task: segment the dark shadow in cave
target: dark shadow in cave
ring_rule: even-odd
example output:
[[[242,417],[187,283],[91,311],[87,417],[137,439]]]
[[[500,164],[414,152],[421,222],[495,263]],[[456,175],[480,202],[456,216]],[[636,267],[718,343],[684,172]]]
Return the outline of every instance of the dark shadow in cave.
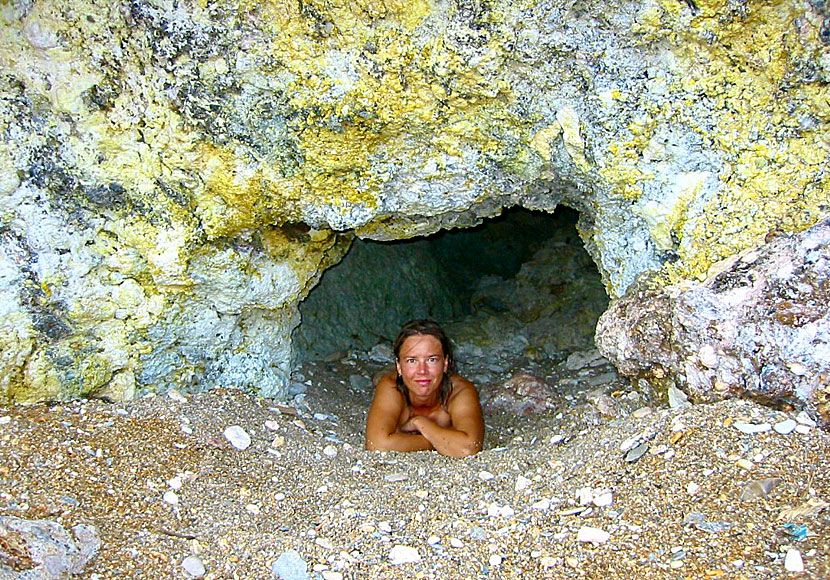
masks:
[[[495,341],[508,340],[510,348],[560,360],[570,351],[592,347],[595,321],[607,306],[608,299],[595,266],[576,232],[577,211],[561,206],[551,213],[512,208],[474,228],[448,231],[412,240],[389,242],[356,240],[342,261],[325,272],[320,282],[300,305],[302,322],[293,336],[302,362],[332,358],[354,350],[367,351],[380,342],[390,344],[402,322],[415,317],[429,317],[453,328],[455,341],[476,344],[483,349],[505,349]]]

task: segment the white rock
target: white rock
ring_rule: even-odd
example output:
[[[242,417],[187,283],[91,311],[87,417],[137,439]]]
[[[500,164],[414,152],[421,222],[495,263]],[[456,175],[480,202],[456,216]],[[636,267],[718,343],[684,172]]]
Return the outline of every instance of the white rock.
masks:
[[[176,402],[183,403],[187,402],[187,398],[183,395],[177,390],[171,389],[167,394],[168,397]]]
[[[0,425],[2,425],[9,424],[11,421],[11,417],[9,416],[4,416],[0,417]]]
[[[233,425],[226,428],[223,433],[226,439],[236,448],[240,450],[245,450],[251,445],[251,438],[241,426]]]
[[[610,538],[610,534],[600,529],[587,526],[582,526],[578,532],[577,537],[577,541],[584,542],[596,543],[598,544],[607,542]]]
[[[810,427],[816,427],[817,425],[815,421],[811,418],[807,412],[802,411],[797,415],[796,420],[797,422],[803,425],[806,425]]]
[[[801,554],[797,549],[792,549],[792,548],[787,551],[784,564],[787,571],[795,573],[802,572],[804,571],[804,566]]]
[[[401,545],[395,545],[390,552],[389,556],[391,564],[396,565],[419,562],[421,557],[417,549],[409,546]]]
[[[484,480],[485,481],[492,480],[495,476],[495,475],[487,471],[480,471],[478,475],[480,479]]]
[[[606,507],[611,505],[613,501],[613,496],[612,492],[608,491],[607,492],[603,492],[597,495],[593,499],[593,504],[598,507]]]
[[[518,493],[518,491],[522,491],[528,488],[532,484],[531,480],[521,475],[520,474],[517,478],[515,485],[515,489]]]
[[[772,425],[768,423],[754,424],[739,422],[735,422],[733,425],[736,429],[746,434],[752,434],[764,432],[769,431],[772,427]]]
[[[386,533],[392,533],[392,528],[389,522],[387,521],[382,521],[378,523],[378,529]]]
[[[797,426],[797,422],[792,419],[788,419],[775,424],[773,428],[778,433],[784,435],[788,434],[795,430]]]
[[[576,493],[576,498],[580,505],[589,505],[592,501],[594,496],[593,492],[591,488],[579,488]]]
[[[344,577],[342,573],[334,571],[323,571],[321,574],[324,580],[343,580]]]
[[[550,500],[546,498],[542,498],[544,499],[538,501],[531,505],[532,509],[540,510],[544,511],[550,509]]]
[[[690,495],[696,495],[700,489],[700,485],[694,482],[689,482],[687,486],[687,493]]]
[[[668,401],[670,408],[679,408],[684,407],[690,405],[690,402],[688,400],[688,396],[682,391],[673,386],[669,386],[668,391]]]
[[[432,535],[427,539],[427,543],[430,545],[436,545],[440,543],[440,539],[438,536]]]
[[[272,420],[268,420],[266,421],[265,422],[265,427],[269,429],[270,430],[279,430],[280,424],[276,421]]]
[[[166,503],[173,505],[178,505],[179,501],[178,495],[172,491],[166,491],[163,495],[162,499]]]
[[[555,445],[558,444],[564,440],[564,436],[560,434],[559,434],[552,436],[550,439],[550,443]]]
[[[491,566],[498,566],[502,564],[503,559],[502,555],[494,554],[490,556],[488,561]]]
[[[258,505],[254,504],[247,504],[245,508],[247,512],[253,515],[260,515],[261,511],[261,509]]]
[[[465,545],[463,543],[460,539],[453,537],[451,538],[450,539],[450,545],[454,548],[461,548]]]
[[[795,429],[796,432],[800,434],[808,434],[811,430],[810,426],[803,424],[799,424]]]
[[[327,445],[323,450],[323,454],[327,456],[328,457],[334,457],[337,455],[338,451],[335,445]]]
[[[168,480],[168,484],[174,491],[178,491],[182,487],[183,483],[181,476],[178,475]]]
[[[718,361],[718,357],[716,353],[714,348],[710,345],[703,345],[698,352],[698,358],[703,365],[708,368],[713,369],[717,367]]]
[[[203,562],[196,556],[187,556],[184,560],[181,565],[190,577],[197,578],[203,577],[206,571]]]

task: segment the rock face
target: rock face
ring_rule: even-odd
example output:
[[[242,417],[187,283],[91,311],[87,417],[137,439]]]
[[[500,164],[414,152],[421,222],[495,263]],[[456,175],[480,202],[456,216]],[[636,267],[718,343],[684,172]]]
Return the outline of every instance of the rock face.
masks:
[[[596,341],[601,351],[625,373],[665,389],[672,382],[696,401],[711,401],[734,396],[749,397],[776,404],[807,408],[826,427],[830,426],[830,219],[798,235],[777,237],[757,248],[747,250],[711,268],[710,275],[702,282],[660,287],[636,284],[599,319]]]
[[[381,2],[205,2],[162,0],[126,3],[56,0],[3,3],[0,17],[0,401],[24,402],[90,396],[126,399],[151,391],[232,386],[280,397],[297,356],[291,333],[300,322],[298,305],[326,268],[339,261],[353,236],[390,241],[478,223],[512,205],[551,212],[562,203],[580,211],[580,234],[611,297],[621,296],[641,272],[660,268],[671,283],[702,277],[710,265],[759,243],[769,231],[800,232],[827,216],[830,54],[827,44],[828,16],[824,3],[788,0],[774,4],[737,2],[509,0]]]

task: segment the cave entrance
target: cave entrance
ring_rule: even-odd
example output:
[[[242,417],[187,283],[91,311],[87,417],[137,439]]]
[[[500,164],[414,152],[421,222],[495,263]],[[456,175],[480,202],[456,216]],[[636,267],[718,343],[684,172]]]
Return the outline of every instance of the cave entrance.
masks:
[[[552,214],[514,207],[472,229],[443,231],[431,236],[404,241],[381,242],[356,239],[344,259],[324,273],[320,281],[300,305],[302,321],[294,336],[301,363],[341,357],[353,351],[367,352],[379,344],[391,344],[402,322],[415,317],[431,317],[444,326],[458,347],[457,360],[480,357],[486,352],[511,361],[523,357],[541,361],[561,362],[571,351],[593,348],[593,333],[598,317],[608,306],[608,297],[594,263],[584,247],[576,229],[578,212],[560,205]]]

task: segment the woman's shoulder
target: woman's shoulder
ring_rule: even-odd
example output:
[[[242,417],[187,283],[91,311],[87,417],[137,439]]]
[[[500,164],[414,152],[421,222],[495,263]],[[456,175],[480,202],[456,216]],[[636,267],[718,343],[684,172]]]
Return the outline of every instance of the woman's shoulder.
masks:
[[[450,396],[450,400],[454,399],[455,397],[464,393],[468,394],[462,396],[467,396],[470,394],[474,394],[477,398],[478,393],[474,384],[463,376],[454,373],[451,377],[453,387]]]

